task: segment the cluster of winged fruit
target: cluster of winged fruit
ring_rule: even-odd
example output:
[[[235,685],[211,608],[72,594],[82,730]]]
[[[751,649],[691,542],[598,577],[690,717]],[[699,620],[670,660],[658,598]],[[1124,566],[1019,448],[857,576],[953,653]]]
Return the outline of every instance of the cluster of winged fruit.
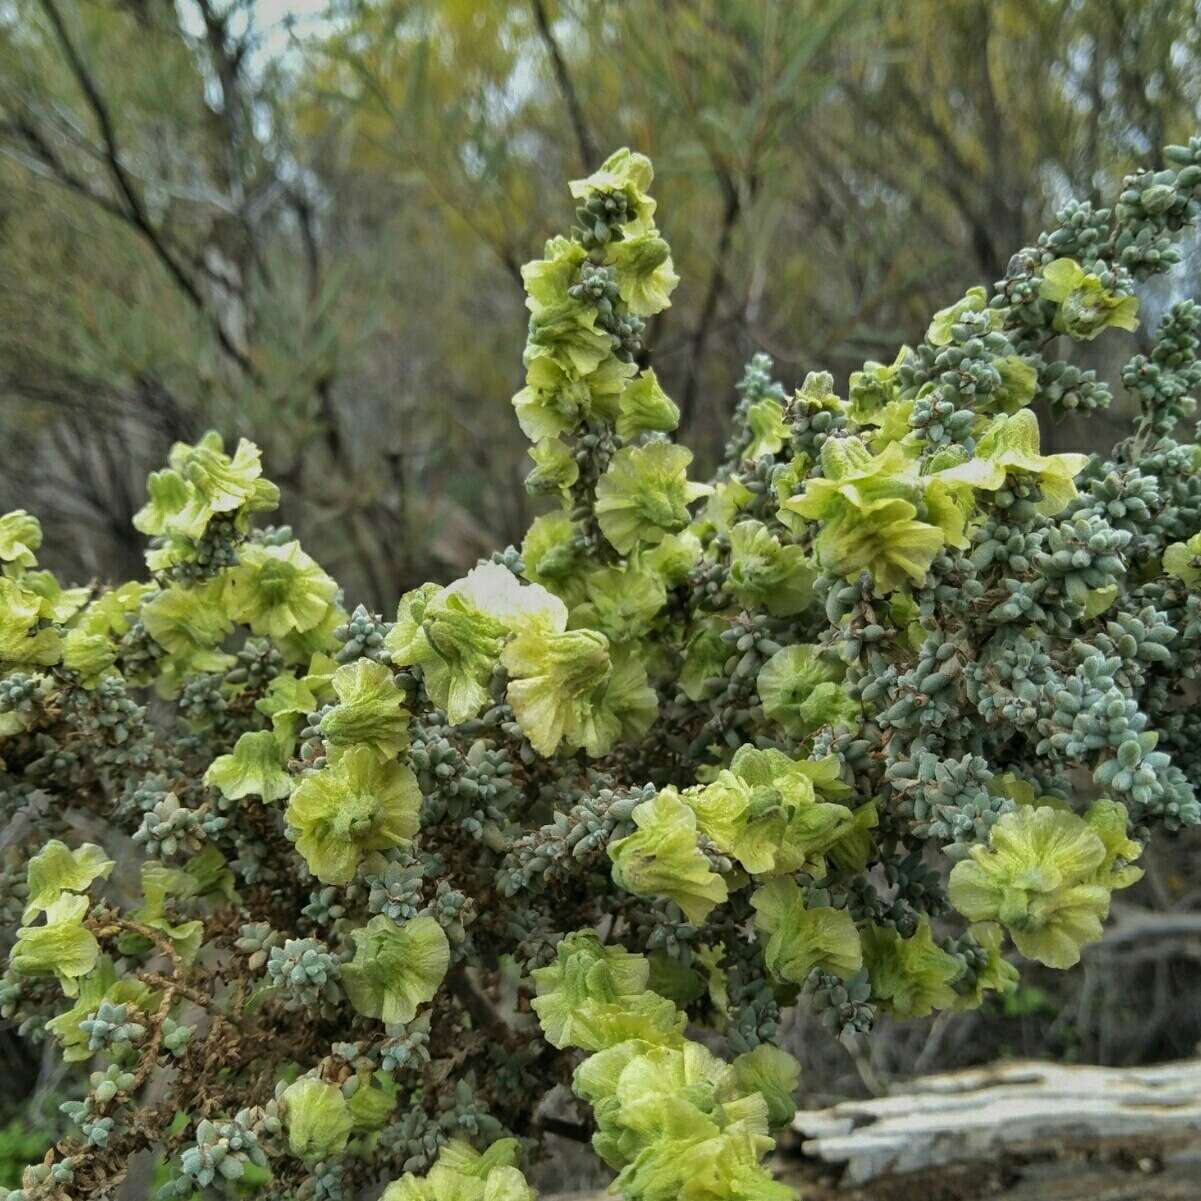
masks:
[[[148,1150],[162,1198],[263,1197],[336,1201],[386,1181],[385,1201],[525,1201],[547,1133],[590,1139],[629,1201],[768,1201],[789,1196],[764,1159],[792,1115],[799,1066],[779,1045],[784,1010],[806,1005],[840,1038],[864,1037],[875,1021],[972,1008],[1016,986],[1021,960],[1068,969],[1100,934],[1115,890],[1134,884],[1146,840],[1197,823],[1201,752],[1201,447],[1187,437],[1198,385],[1201,306],[1177,302],[1120,374],[1141,415],[1109,457],[1042,453],[1037,417],[1107,406],[1111,386],[1058,354],[1138,320],[1138,283],[1180,261],[1172,240],[1201,213],[1201,139],[1166,150],[1167,170],[1130,176],[1112,209],[1072,204],[996,283],[936,314],[921,344],[852,374],[845,398],[818,372],[789,395],[760,354],[747,367],[724,460],[708,484],[690,480],[691,453],[670,438],[680,415],[647,362],[641,334],[679,282],[655,219],[650,162],[624,150],[572,187],[578,223],[523,270],[531,318],[515,415],[532,444],[528,489],[551,500],[523,539],[448,585],[422,584],[385,616],[354,607],[287,529],[263,523],[280,498],[251,442],[176,444],[134,522],[147,539],[147,582],[65,587],[38,564],[42,530],[25,511],[0,517],[0,899],[9,935],[0,1009],[31,1042],[51,1043],[78,1072],[59,1140],[8,1201],[99,1197]]]

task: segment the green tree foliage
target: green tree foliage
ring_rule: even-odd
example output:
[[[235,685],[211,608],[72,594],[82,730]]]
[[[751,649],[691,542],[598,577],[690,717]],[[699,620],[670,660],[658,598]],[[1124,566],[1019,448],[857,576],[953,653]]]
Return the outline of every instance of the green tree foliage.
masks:
[[[596,169],[603,145],[637,145],[657,161],[676,270],[693,284],[642,335],[702,467],[711,467],[729,430],[727,400],[744,358],[768,350],[790,377],[828,367],[843,391],[849,371],[920,335],[927,315],[978,278],[999,279],[1009,253],[1075,193],[1096,202],[1134,168],[1159,166],[1156,147],[1188,136],[1199,98],[1194,0],[1015,0],[834,2],[517,0],[484,5],[455,0],[355,0],[283,26],[253,0],[15,0],[0,21],[0,433],[12,450],[0,486],[0,508],[36,507],[50,536],[52,561],[74,578],[131,576],[140,557],[131,524],[144,478],[177,439],[192,444],[213,427],[262,446],[283,493],[283,518],[308,531],[307,548],[357,596],[378,607],[422,579],[460,573],[493,545],[518,540],[534,511],[514,483],[525,448],[515,426],[488,401],[518,381],[505,339],[522,309],[521,267],[570,211],[557,181]]]
[[[253,444],[210,435],[173,445],[133,522],[146,537],[146,582],[66,588],[41,564],[43,530],[24,509],[0,518],[0,798],[10,835],[0,887],[13,938],[0,988],[0,1012],[33,1041],[52,1040],[87,1079],[61,1110],[70,1128],[7,1201],[70,1201],[107,1192],[142,1150],[158,1156],[162,1199],[266,1196],[308,1201],[386,1182],[386,1199],[532,1201],[529,1179],[551,1130],[589,1140],[629,1201],[786,1201],[765,1159],[791,1117],[800,1066],[778,1046],[782,1010],[801,1004],[843,1039],[867,1034],[881,1014],[900,1020],[973,1009],[1015,990],[1023,962],[1070,969],[1101,935],[1115,892],[1135,884],[1146,843],[1201,823],[1201,727],[1189,689],[1201,668],[1201,445],[1190,436],[1201,379],[1201,304],[1178,302],[1121,374],[1140,417],[1107,457],[1044,452],[1032,403],[1065,406],[1055,386],[1076,369],[1057,349],[1128,334],[1150,281],[1178,263],[1177,236],[1201,217],[1201,137],[1165,150],[1165,168],[1129,176],[1112,208],[1079,207],[1010,260],[1004,279],[937,312],[920,342],[852,374],[849,397],[816,372],[789,398],[761,354],[747,368],[728,454],[708,483],[695,480],[690,452],[671,438],[679,411],[644,358],[646,321],[668,305],[678,277],[660,222],[650,159],[622,149],[570,185],[576,222],[522,270],[530,314],[513,414],[531,442],[528,490],[558,502],[511,545],[445,586],[429,581],[400,596],[394,621],[357,607],[283,526],[264,524],[281,499]],[[569,1083],[575,1115],[546,1123],[546,1094]]]

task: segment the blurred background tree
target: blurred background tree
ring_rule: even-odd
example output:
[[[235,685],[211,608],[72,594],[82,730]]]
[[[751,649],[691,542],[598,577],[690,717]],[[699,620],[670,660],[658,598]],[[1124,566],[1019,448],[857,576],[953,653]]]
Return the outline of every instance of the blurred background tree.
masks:
[[[519,268],[570,215],[562,178],[582,174],[623,143],[654,157],[664,221],[683,283],[647,338],[659,375],[685,414],[685,438],[710,462],[720,447],[742,361],[766,349],[790,385],[812,368],[832,369],[840,381],[866,358],[887,358],[970,283],[991,281],[1069,195],[1094,196],[1198,127],[1201,83],[1198,0],[319,0],[11,0],[0,15],[0,510],[22,505],[42,515],[49,545],[70,549],[55,565],[76,579],[139,571],[128,522],[169,443],[212,427],[259,441],[284,492],[284,514],[357,600],[388,609],[400,591],[426,578],[446,578],[487,550],[519,539],[532,511],[520,484],[528,465],[507,400],[521,381],[522,303]]]

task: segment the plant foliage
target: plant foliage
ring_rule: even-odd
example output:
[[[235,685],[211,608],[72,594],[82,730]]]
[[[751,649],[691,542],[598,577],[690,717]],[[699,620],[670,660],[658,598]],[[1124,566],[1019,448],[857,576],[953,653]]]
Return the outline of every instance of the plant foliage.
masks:
[[[0,517],[0,786],[9,830],[0,893],[14,936],[0,993],[3,1014],[91,1075],[64,1111],[73,1131],[27,1171],[9,1201],[98,1196],[146,1148],[160,1157],[163,1197],[335,1198],[385,1180],[387,1201],[527,1201],[527,1167],[549,1128],[588,1136],[630,1201],[768,1201],[789,1196],[763,1162],[792,1113],[798,1064],[776,1044],[785,1007],[812,1006],[837,1036],[859,1037],[877,1020],[967,1009],[1015,988],[1022,959],[1067,969],[1101,933],[1114,892],[1136,882],[1146,840],[1200,821],[1201,717],[1190,692],[1201,664],[1201,445],[1181,440],[1200,382],[1201,306],[1179,302],[1121,374],[1142,415],[1108,458],[1042,453],[1035,401],[1055,412],[1106,406],[1109,388],[1056,353],[1137,321],[1137,284],[1178,261],[1172,238],[1201,212],[1201,139],[1167,149],[1168,170],[1131,176],[1113,208],[1068,205],[1057,227],[1014,256],[1004,279],[935,314],[923,343],[853,374],[845,399],[818,373],[789,396],[760,355],[746,369],[727,455],[710,483],[690,479],[691,453],[669,439],[679,414],[646,361],[643,322],[666,307],[678,281],[657,223],[650,161],[623,149],[572,188],[577,224],[523,270],[531,318],[515,415],[532,444],[529,488],[557,502],[512,546],[445,587],[429,582],[401,597],[394,620],[356,608],[286,528],[255,523],[279,502],[252,443],[175,445],[134,522],[147,539],[147,582],[65,587],[39,565],[41,526],[23,510]],[[575,1094],[577,1124],[544,1118],[546,1094],[560,1084]]]

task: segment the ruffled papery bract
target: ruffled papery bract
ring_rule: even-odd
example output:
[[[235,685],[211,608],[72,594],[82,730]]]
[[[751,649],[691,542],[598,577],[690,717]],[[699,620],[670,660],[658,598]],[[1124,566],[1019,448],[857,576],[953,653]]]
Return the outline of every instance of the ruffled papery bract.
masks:
[[[626,642],[640,638],[648,633],[655,618],[667,603],[666,586],[659,575],[631,564],[621,567],[601,567],[589,572],[583,580],[586,600],[572,611],[572,624],[601,631],[610,639],[619,642]]]
[[[985,288],[977,286],[968,289],[964,297],[954,304],[936,312],[927,330],[926,339],[932,346],[940,347],[949,345],[953,341],[952,328],[967,313],[988,313],[988,298]],[[989,313],[990,324],[996,320],[995,314]]]
[[[197,661],[196,652],[210,652],[219,647],[233,627],[224,605],[224,581],[216,578],[203,585],[193,587],[173,586],[161,592],[143,606],[141,613],[143,623],[153,639],[171,653],[184,656],[191,655],[199,670],[205,670],[203,653]]]
[[[570,194],[575,199],[585,201],[598,194],[602,196],[619,195],[623,198],[629,217],[621,227],[624,237],[633,238],[646,234],[652,228],[656,202],[647,194],[654,178],[653,166],[646,156],[623,148],[610,155],[596,172],[584,179],[574,180],[569,183]]]
[[[988,846],[972,846],[969,859],[957,864],[951,872],[948,891],[953,906],[972,922],[998,921],[1006,928],[1019,952],[1050,967],[1067,968],[1078,962],[1082,947],[1101,938],[1103,921],[1108,914],[1112,890],[1132,884],[1141,872],[1114,869],[1118,858],[1134,857],[1138,845],[1126,841],[1124,828],[1115,842],[1116,810],[1107,807],[1097,810],[1092,822],[1067,811],[1046,806],[1023,806],[1003,816],[992,829]]]
[[[761,1043],[750,1051],[737,1056],[731,1065],[738,1090],[744,1094],[759,1093],[767,1103],[769,1128],[777,1130],[790,1125],[796,1111],[794,1093],[800,1078],[800,1065],[794,1056],[769,1043]]]
[[[772,880],[756,889],[750,901],[756,912],[755,929],[767,937],[764,953],[765,964],[776,978],[802,984],[814,968],[846,979],[858,971],[863,962],[861,941],[851,914],[845,909],[806,906],[804,895],[793,878],[784,877]]]
[[[1181,580],[1191,592],[1201,592],[1201,532],[1184,542],[1171,544],[1165,550],[1163,556],[1163,567],[1165,572]]]
[[[96,880],[107,878],[115,864],[106,857],[102,848],[94,844],[86,843],[72,851],[59,839],[52,839],[44,845],[40,851],[29,860],[27,871],[27,890],[22,922],[27,925],[40,913],[45,912],[63,893],[85,893]]]
[[[41,547],[43,535],[39,520],[21,508],[0,516],[0,562],[9,566],[7,570],[20,570],[36,566],[36,551]]]
[[[203,537],[210,521],[218,515],[231,514],[244,519],[254,512],[270,511],[279,504],[279,489],[262,476],[260,449],[246,439],[240,440],[232,457],[224,453],[223,439],[211,430],[194,446],[178,442],[171,448],[167,470],[152,474],[148,483],[149,501],[133,518],[134,527],[147,535],[187,540],[194,543]]]
[[[784,544],[761,522],[750,520],[736,523],[729,532],[730,552],[729,586],[741,605],[748,609],[766,608],[773,617],[792,616],[800,612],[812,598],[812,586],[817,573],[800,546]]]
[[[579,466],[569,447],[558,438],[546,437],[535,443],[526,453],[535,465],[525,478],[526,489],[532,495],[558,495],[566,497],[579,478]]]
[[[503,566],[489,563],[473,569],[467,576],[443,589],[429,583],[405,595],[399,603],[397,621],[385,642],[395,665],[420,667],[427,692],[437,705],[446,710],[450,723],[459,724],[476,715],[489,700],[488,687],[508,637],[535,629],[549,634],[565,629],[568,609],[560,599],[538,585],[524,585]]]
[[[557,631],[536,624],[520,632],[504,649],[503,662],[510,679],[506,695],[516,718],[531,745],[542,755],[551,756],[565,739],[570,746],[582,747],[590,740],[589,728],[591,697],[612,671],[608,641],[602,633],[590,630]]]
[[[665,896],[675,901],[692,924],[700,924],[714,907],[727,899],[728,891],[725,881],[713,871],[706,856],[698,844],[696,815],[674,789],[666,788],[652,799],[637,806],[632,815],[638,831],[609,844],[613,880],[620,887],[638,896]]]
[[[0,575],[0,666],[51,665],[60,661],[62,653],[62,640],[58,632],[51,628],[41,627],[41,598],[23,587],[21,582]]]
[[[662,388],[653,369],[647,368],[627,381],[619,396],[619,413],[616,424],[618,436],[624,441],[630,441],[643,433],[669,433],[677,427],[680,415],[678,408]]]
[[[284,768],[277,739],[272,731],[250,731],[240,736],[232,752],[216,757],[205,774],[205,784],[218,789],[227,800],[238,800],[254,794],[265,802],[272,802],[288,797],[295,782]]]
[[[963,971],[962,962],[935,944],[929,918],[922,914],[915,932],[905,939],[895,928],[870,924],[861,931],[863,957],[870,976],[873,994],[887,1010],[899,1018],[913,1018],[925,1016],[938,1009],[954,1007],[957,996],[952,986]]]
[[[766,716],[796,737],[805,737],[821,727],[843,724],[853,727],[860,716],[860,706],[840,684],[843,673],[841,665],[827,661],[818,655],[816,646],[794,643],[776,652],[759,671],[756,686]]]
[[[1138,328],[1139,300],[1134,295],[1120,293],[1106,285],[1098,275],[1088,272],[1074,259],[1059,258],[1045,265],[1039,296],[1058,305],[1054,320],[1055,329],[1076,339],[1090,341],[1110,326],[1132,332]]]
[[[80,978],[92,971],[100,955],[100,946],[94,934],[82,924],[89,907],[88,897],[70,892],[62,892],[44,908],[44,924],[23,926],[17,930],[17,940],[10,953],[9,962],[11,968],[16,974],[34,976],[53,975],[57,977],[65,995],[72,998],[78,994]]]
[[[610,671],[592,691],[581,711],[578,731],[571,736],[571,740],[581,746],[592,758],[601,758],[620,743],[636,743],[646,735],[658,715],[658,695],[648,682],[647,669],[638,645],[610,646]]]
[[[607,251],[605,263],[615,270],[618,290],[630,313],[639,317],[652,316],[670,307],[670,297],[680,280],[674,268],[668,243],[652,232],[611,243]]]
[[[535,1201],[536,1195],[517,1166],[520,1150],[516,1139],[500,1139],[481,1153],[462,1140],[452,1140],[441,1147],[437,1159],[424,1178],[409,1172],[385,1189],[380,1201]]]
[[[339,1086],[306,1075],[290,1085],[281,1094],[281,1108],[288,1135],[289,1150],[299,1158],[314,1161],[338,1155],[345,1149],[353,1126],[353,1116]]]
[[[815,544],[820,565],[845,578],[854,580],[863,569],[869,571],[879,592],[893,591],[909,583],[922,583],[932,561],[948,540],[948,531],[918,517],[918,503],[924,504],[928,484],[919,477],[917,464],[898,443],[891,443],[874,456],[859,438],[827,439],[821,451],[823,475],[807,479],[803,493],[781,501],[781,520],[791,514],[821,525]],[[950,512],[954,527],[949,532],[958,541],[962,536],[962,520],[958,513]]]
[[[672,1003],[648,990],[649,965],[645,957],[627,952],[621,947],[604,945],[592,931],[580,931],[566,937],[558,946],[555,963],[531,972],[538,993],[531,1003],[538,1016],[545,1038],[557,1048],[576,1046],[593,1052],[636,1037],[648,1042],[679,1043],[683,1019]]]
[[[415,1017],[418,1007],[434,997],[449,967],[450,950],[446,934],[435,919],[425,914],[398,925],[385,915],[377,915],[364,927],[351,932],[356,947],[354,959],[341,968],[341,981],[355,1009],[366,1016],[377,1018],[387,1025],[407,1024]]]
[[[728,770],[719,771],[711,783],[686,790],[681,797],[694,813],[700,830],[724,853],[733,857],[751,874],[788,873],[807,869],[821,879],[826,873],[826,858],[863,833],[856,813],[829,796],[841,796],[850,790],[837,779],[837,764],[794,759],[776,750],[744,746],[735,753]],[[814,781],[821,781],[825,795],[820,798]]]
[[[1078,496],[1074,479],[1088,461],[1088,455],[1067,453],[1044,456],[1039,453],[1040,434],[1037,418],[1031,410],[1025,408],[1011,416],[999,415],[979,437],[973,457],[962,464],[939,471],[933,478],[947,483],[960,484],[987,491],[996,491],[1003,487],[1008,476],[1027,478],[1036,483],[1042,495],[1036,505],[1037,512],[1054,516]]]
[[[405,765],[380,759],[369,745],[350,746],[337,762],[304,777],[291,795],[286,816],[298,849],[317,878],[327,884],[349,884],[364,853],[406,845],[418,831],[421,792],[413,772]]]
[[[746,460],[755,460],[765,455],[774,455],[780,452],[790,438],[790,429],[784,418],[784,407],[779,401],[771,397],[765,397],[748,406],[746,417],[746,423],[752,437],[742,456]]]
[[[228,573],[225,606],[230,618],[249,625],[255,634],[278,638],[312,629],[320,623],[332,606],[337,592],[337,583],[294,541],[280,545],[246,544],[239,553],[239,565]]]
[[[681,531],[689,522],[689,504],[713,491],[709,486],[690,482],[685,474],[693,455],[686,448],[657,440],[641,447],[625,447],[616,453],[606,472],[597,483],[595,512],[602,532],[618,553],[629,554],[641,543],[655,545],[667,534]]]
[[[349,746],[368,745],[382,759],[390,759],[401,753],[408,745],[409,712],[404,705],[404,697],[387,665],[368,659],[361,659],[339,668],[332,676],[331,685],[339,702],[326,712],[320,722],[321,735],[329,744],[332,760],[336,760]]]

